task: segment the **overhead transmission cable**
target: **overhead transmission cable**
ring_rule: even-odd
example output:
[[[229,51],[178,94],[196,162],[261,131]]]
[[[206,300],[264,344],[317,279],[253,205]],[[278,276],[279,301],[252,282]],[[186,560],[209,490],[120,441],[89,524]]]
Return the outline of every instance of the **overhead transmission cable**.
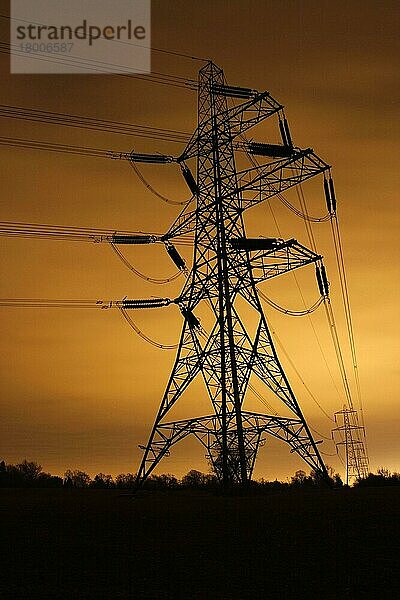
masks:
[[[295,365],[293,361],[290,357],[271,322],[269,318],[269,323],[271,327],[271,331],[278,343],[280,347],[286,358],[290,364],[306,390],[312,399],[321,411],[330,421],[334,422],[334,419],[329,415],[318,401],[315,396],[307,385],[304,381],[300,373]]]
[[[269,323],[271,327],[271,331],[286,358],[309,395],[314,402],[321,411],[330,422],[335,422],[333,418],[327,413],[305,382],[293,361],[289,355],[281,340],[276,331],[276,328],[272,324],[269,318]],[[327,441],[332,442],[332,438],[322,433],[318,430],[312,427],[309,427],[317,434]],[[329,456],[335,456],[334,454]]]
[[[315,338],[324,363],[331,380],[340,400],[341,395],[330,367],[315,327],[310,315],[308,313],[308,319]],[[272,198],[270,198],[267,203],[277,231],[280,238],[284,236],[283,235],[272,206]],[[305,311],[308,311],[307,305],[297,277],[295,271],[291,271],[293,277],[300,294]],[[255,156],[248,153],[246,153],[249,160],[254,168],[261,168]],[[247,144],[247,139],[242,135],[242,140]],[[279,197],[284,198],[283,194],[275,194]],[[306,213],[302,212],[300,216]]]
[[[258,292],[264,300],[278,310],[287,314],[293,313],[294,316],[299,316],[308,315],[311,323],[310,313],[317,309],[324,300],[322,296],[312,307],[307,308],[305,302],[303,294],[302,299],[305,307],[305,311],[292,311],[286,310],[281,307],[268,298],[262,291],[258,289]],[[292,367],[310,396],[325,416],[332,422],[334,422],[334,420],[324,409],[304,381],[294,363],[288,354],[282,343],[274,330],[272,330],[281,348]],[[254,167],[259,168],[260,166],[255,157],[248,152],[246,152],[248,158]],[[271,202],[268,203],[280,237],[282,237],[277,220],[271,206]],[[305,206],[301,204],[302,212],[298,211],[300,216],[305,215],[309,221],[311,219]],[[293,206],[284,198],[283,194],[277,194],[281,201],[289,207]],[[327,220],[326,216],[314,220],[323,221]],[[247,141],[245,136],[241,135],[242,140],[246,143]],[[319,433],[323,437],[328,440],[331,438]],[[313,326],[314,334],[317,335],[315,330]],[[314,249],[315,247],[315,239],[314,241]],[[298,282],[296,278],[296,282],[298,286]],[[328,364],[324,356],[327,366]]]
[[[326,314],[329,327],[331,334],[334,347],[340,372],[346,397],[348,403],[350,408],[353,409],[353,403],[348,379],[344,361],[343,355],[337,330],[336,321],[334,315],[332,306],[329,298],[326,298],[324,304]]]
[[[46,53],[37,52],[29,55],[32,59],[37,60],[81,68],[84,68],[97,73],[137,79],[148,82],[166,85],[196,91],[198,86],[196,81],[192,80],[186,78],[165,73],[154,72],[147,74],[140,74],[132,73],[129,67],[108,63],[104,61],[100,61],[79,57],[73,55],[63,56],[62,60],[53,58]],[[0,53],[9,54],[11,50],[14,55],[26,57],[26,52],[22,51],[18,44],[11,44],[0,40]],[[112,66],[112,71],[109,70]]]
[[[265,406],[269,409],[271,414],[276,416],[278,414],[269,403],[261,393],[249,382],[248,385],[249,388],[258,399]]]
[[[168,345],[158,343],[143,332],[136,324],[127,312],[127,308],[158,308],[169,305],[172,301],[168,299],[132,300],[134,301],[122,300],[100,300],[48,299],[33,299],[25,298],[23,299],[13,298],[0,299],[0,307],[5,308],[44,308],[48,309],[57,308],[72,309],[118,309],[126,321],[135,332],[143,339],[152,345],[161,349],[170,350],[177,348],[179,344]]]
[[[143,175],[140,169],[139,169],[134,161],[129,161],[130,166],[132,167],[139,179],[148,190],[154,195],[163,201],[171,205],[184,206],[188,205],[193,200],[194,196],[184,201],[175,201],[165,196],[156,190],[146,179]]]
[[[311,391],[305,383],[296,367],[284,348],[277,335],[275,333],[278,342],[293,368],[314,401],[328,419],[334,422],[332,418],[320,404]],[[324,354],[315,329],[311,320],[309,307],[307,308],[303,294],[301,293],[302,300],[305,308],[304,313],[301,311],[302,315],[308,315],[313,331],[318,342],[319,347],[323,355],[329,373],[337,389],[333,376],[329,368],[328,362]],[[308,221],[306,228],[312,249],[316,252],[316,246],[314,237],[312,233],[310,224]],[[305,205],[304,195],[299,194],[299,198],[303,214],[309,217],[307,208]],[[268,203],[280,237],[282,236],[279,226],[272,208],[271,202]],[[249,159],[255,168],[259,168],[260,166],[256,158],[248,153],[247,154]],[[261,292],[261,295],[267,302],[272,303],[270,299]],[[293,273],[296,283],[301,292],[299,284],[294,272]],[[275,309],[278,305],[280,310],[281,308],[278,304],[274,307]],[[318,308],[319,305],[314,309]]]
[[[361,394],[357,361],[352,323],[351,312],[346,278],[344,260],[339,228],[335,208],[330,214],[330,219],[341,288],[347,329],[349,340],[356,386],[361,415],[363,430],[365,437],[365,429]],[[347,402],[351,410],[354,410],[353,401],[342,350],[333,309],[329,295],[324,298],[324,307],[340,373]],[[304,221],[311,247],[316,253],[316,244],[311,224],[308,213],[307,205],[301,183],[296,189],[299,201],[302,211],[306,217]],[[336,199],[334,195],[333,181],[330,177],[329,183],[330,191],[334,201],[334,206],[336,206]],[[366,442],[365,447],[367,452]]]
[[[19,237],[34,237],[56,239],[63,239],[71,241],[87,241],[95,243],[109,243],[116,236],[137,237],[142,240],[147,240],[147,243],[161,243],[161,234],[152,232],[98,228],[63,226],[45,224],[27,223],[5,221],[0,223],[0,236]]]
[[[172,130],[165,130],[91,118],[32,109],[4,105],[0,105],[0,116],[46,123],[104,131],[121,134],[133,135],[142,137],[159,138],[169,141],[186,143],[189,138],[189,134]],[[2,138],[1,144],[24,146],[24,141],[28,144],[34,144],[37,149],[44,149],[69,152],[97,156],[102,155],[105,151],[93,148],[73,147],[61,144],[56,144],[30,140],[19,140],[12,138]],[[134,170],[139,179],[150,192],[162,200],[173,205],[184,205],[190,202],[193,198],[183,201],[174,201],[157,191],[146,179],[134,161],[129,160],[129,155],[123,157],[128,159],[130,165]],[[113,158],[119,154],[114,152],[109,158]],[[121,159],[123,153],[119,153]]]
[[[331,227],[339,276],[340,283],[345,316],[348,335],[355,381],[356,385],[357,397],[360,409],[361,417],[361,422],[365,432],[362,396],[358,367],[358,362],[354,335],[353,324],[349,294],[348,289],[346,271],[340,231],[337,215],[333,213],[331,220]]]
[[[295,310],[286,309],[278,304],[272,300],[261,290],[258,287],[257,290],[260,296],[265,302],[276,310],[284,314],[297,317],[304,316],[308,315],[316,311],[320,307],[324,300],[322,296],[308,308],[300,311],[293,311]]]
[[[46,239],[76,241],[83,241],[95,243],[106,243],[110,245],[118,257],[129,270],[141,278],[151,283],[160,284],[165,284],[173,281],[179,277],[182,273],[186,274],[184,269],[179,270],[173,275],[167,278],[155,278],[144,275],[142,272],[135,268],[118,247],[118,243],[125,242],[132,244],[164,243],[160,234],[146,234],[142,232],[119,232],[110,230],[102,229],[79,228],[7,222],[0,222],[0,237],[13,237]],[[174,243],[182,243],[186,245],[192,242],[189,238],[181,240],[178,240]]]
[[[281,193],[275,194],[282,203],[293,212],[304,220],[307,234],[312,248],[316,253],[316,248],[315,239],[311,227],[311,222],[324,222],[328,221],[330,217],[329,213],[321,217],[312,217],[308,212],[303,191],[300,184],[301,191],[296,188],[301,210],[296,209]],[[341,396],[337,386],[314,325],[310,315],[325,300],[322,296],[318,302],[318,306],[313,310],[308,309],[295,272],[291,271],[301,296],[305,310],[303,311],[292,311],[295,316],[300,316],[307,315],[323,359],[331,379],[339,397]],[[324,410],[303,380],[301,376],[287,352],[283,347],[275,332],[278,342],[293,368],[314,401],[331,422],[335,420]],[[269,304],[281,312],[288,314],[290,313],[275,303],[259,290],[258,290],[262,298]],[[271,200],[269,200],[268,205],[280,238],[283,237],[273,209]],[[259,164],[256,158],[248,152],[246,152],[247,156],[254,168],[259,168]],[[332,440],[314,429],[312,430],[327,440]],[[340,455],[336,453],[342,463],[344,463]],[[242,136],[241,137],[246,143],[246,138]]]
[[[184,271],[178,271],[173,275],[167,278],[156,278],[150,277],[145,275],[133,266],[124,255],[118,247],[114,243],[110,242],[111,247],[118,257],[129,270],[142,279],[148,282],[156,284],[164,284],[169,283],[177,279]]]
[[[207,62],[210,60],[208,59],[187,54],[179,52],[175,50],[174,51],[166,49],[157,48],[153,46],[145,46],[141,44],[135,44],[134,42],[130,42],[122,40],[112,39],[114,40],[107,40],[108,43],[116,43],[123,44],[135,47],[139,47],[143,49],[148,49],[154,52],[156,52],[176,56],[193,60],[203,62]],[[10,15],[0,14],[0,18],[6,19],[10,21],[26,22],[27,23],[37,25],[45,25],[42,23],[36,22],[19,18],[15,18]]]
[[[143,339],[150,344],[160,349],[171,350],[178,348],[178,344],[167,345],[156,342],[155,340],[151,338],[142,331],[141,331],[132,318],[123,307],[120,307],[120,311],[122,315],[126,321],[135,332]]]
[[[351,392],[346,370],[335,318],[332,305],[329,297],[327,295],[324,299],[324,303],[325,311],[333,343],[341,377],[346,398],[351,409],[353,407]],[[308,210],[306,200],[301,185],[296,186],[296,190],[301,208],[304,213],[308,216]],[[304,220],[306,230],[312,250],[317,253],[315,239],[310,221]]]
[[[0,139],[0,145],[37,150],[42,150],[76,155],[85,156],[90,156],[100,158],[112,159],[117,157],[121,159],[129,160],[129,154],[114,152],[107,149],[102,149],[85,146],[76,146],[69,144],[62,144],[31,139],[26,139],[7,137],[2,136]]]
[[[189,138],[189,133],[169,129],[165,129],[97,118],[66,113],[61,113],[10,105],[0,104],[0,117],[3,117],[34,122],[59,125],[77,128],[99,131],[103,132],[155,139],[180,143],[186,143]]]
[[[310,222],[318,223],[327,222],[330,218],[330,214],[328,213],[321,217],[317,217],[309,215],[308,210],[307,212],[303,212],[295,207],[292,203],[288,201],[282,193],[275,194],[281,202],[283,204],[290,210],[295,214],[304,220]]]
[[[317,250],[315,238],[312,228],[311,222],[309,216],[307,205],[301,183],[299,183],[295,188],[301,209],[301,211],[305,216],[303,220],[312,251],[318,254]],[[299,176],[298,169],[294,169],[296,175]]]
[[[103,149],[86,146],[77,146],[69,144],[63,144],[31,139],[26,139],[10,137],[0,137],[0,146],[5,146],[35,150],[39,150],[83,156],[88,156],[112,160],[127,160],[132,165],[130,152],[120,152],[107,149]],[[174,201],[161,196],[153,187],[151,191],[169,203],[179,205],[187,205],[193,198],[183,201]],[[150,187],[146,181],[144,180],[146,187]]]
[[[0,298],[0,307],[21,308],[73,308],[104,309],[117,308],[120,301],[106,300],[86,300],[64,299],[60,299],[52,300],[54,299],[10,298]]]
[[[354,339],[349,301],[347,285],[345,274],[343,256],[338,229],[334,227],[333,222],[337,223],[337,218],[333,216],[330,220],[331,223],[339,274],[340,283],[342,294],[349,338],[353,361],[353,365],[355,373],[356,385],[359,391],[359,382],[357,364],[355,353]],[[332,305],[329,296],[324,299],[325,310],[333,342],[346,397],[350,408],[354,409],[351,392],[346,370],[335,318]],[[308,215],[307,205],[301,184],[296,189],[301,207],[303,212]],[[316,252],[316,245],[311,223],[306,220],[304,222],[312,249]]]
[[[29,223],[11,222],[0,222],[0,237],[8,237],[78,241],[82,241],[94,243],[113,243],[118,244],[118,239],[130,238],[133,244],[137,238],[137,243],[160,243],[164,244],[163,235],[159,233],[135,231],[131,231],[80,227],[69,227]],[[174,239],[174,244],[179,245],[192,245],[192,238],[189,234],[178,238]]]

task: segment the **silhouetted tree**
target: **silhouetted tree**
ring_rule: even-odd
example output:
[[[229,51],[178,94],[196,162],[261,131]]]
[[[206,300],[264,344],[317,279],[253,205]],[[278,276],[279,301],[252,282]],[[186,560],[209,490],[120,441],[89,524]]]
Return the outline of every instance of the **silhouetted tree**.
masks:
[[[333,477],[334,487],[337,488],[343,487],[343,485],[344,485],[341,477],[340,474],[336,473]]]
[[[205,474],[199,471],[193,469],[188,472],[182,479],[181,483],[183,487],[196,488],[203,488],[211,485],[216,483],[217,479],[214,475],[210,474]]]
[[[388,468],[384,467],[380,467],[377,471],[377,474],[382,477],[388,479],[392,477],[392,474]]]
[[[38,479],[39,475],[42,471],[42,466],[36,462],[32,461],[23,460],[22,462],[16,465],[16,469],[21,473],[22,477],[26,482],[28,484],[35,482]]]
[[[279,481],[276,478],[274,481],[270,481],[266,480],[262,477],[261,479],[257,481],[258,486],[258,490],[259,489],[263,491],[271,490],[275,490],[275,491],[289,488],[289,484],[287,482],[283,482]]]
[[[116,476],[115,481],[116,487],[122,489],[132,489],[135,485],[137,475],[132,473],[128,473],[126,474],[120,474]]]
[[[174,475],[170,474],[162,474],[158,475],[152,475],[147,479],[145,483],[145,487],[149,489],[174,489],[178,488],[179,484],[177,479]]]
[[[5,469],[2,471],[0,479],[1,487],[26,487],[26,483],[21,472],[15,465],[9,464],[5,464]]]
[[[366,478],[361,478],[356,480],[354,484],[355,487],[374,487],[387,486],[400,485],[400,473],[392,473],[386,468],[382,467],[378,469],[376,474],[371,473],[370,472]]]
[[[78,470],[67,470],[64,475],[64,483],[69,481],[72,485],[72,487],[79,488],[84,488],[88,487],[91,481],[90,476],[86,473],[82,471]]]
[[[292,485],[296,487],[304,486],[307,482],[308,478],[305,472],[306,471],[304,471],[300,469],[295,472],[294,476],[291,477],[291,485]]]
[[[0,463],[0,487],[9,487],[9,475],[7,470],[7,466],[4,460],[3,459]]]
[[[25,460],[16,465],[10,464],[6,464],[4,460],[0,462],[0,487],[14,487],[18,488],[25,487],[39,487],[43,488],[54,487],[62,487],[62,480],[61,478],[42,471],[42,466],[33,461]]]
[[[327,464],[325,465],[329,478],[329,482],[332,487],[342,487],[343,483],[339,474],[335,472],[334,468]],[[310,473],[310,477],[314,485],[321,486],[325,486],[327,483],[326,477],[319,471],[312,469]]]
[[[58,476],[54,476],[48,473],[43,472],[39,474],[36,483],[37,487],[46,488],[54,488],[63,487],[63,479]]]
[[[108,474],[98,473],[90,483],[89,486],[93,488],[103,489],[107,489],[114,488],[115,484],[111,475],[109,474]]]
[[[328,475],[328,480],[321,472],[314,469],[310,470],[310,475],[307,476],[303,470],[297,470],[291,480],[290,486],[297,487],[318,487],[320,486],[325,487],[327,483],[334,487],[341,487],[343,484],[339,474],[335,474],[334,469],[330,466],[326,464],[326,468]]]

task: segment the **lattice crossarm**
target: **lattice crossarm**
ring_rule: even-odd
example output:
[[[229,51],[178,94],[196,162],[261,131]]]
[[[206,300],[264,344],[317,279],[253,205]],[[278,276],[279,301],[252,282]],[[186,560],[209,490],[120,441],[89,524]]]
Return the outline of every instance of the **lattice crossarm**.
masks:
[[[275,248],[267,251],[261,250],[251,253],[250,259],[250,263],[254,280],[256,284],[293,270],[322,260],[322,256],[308,249],[293,239],[283,243]]]

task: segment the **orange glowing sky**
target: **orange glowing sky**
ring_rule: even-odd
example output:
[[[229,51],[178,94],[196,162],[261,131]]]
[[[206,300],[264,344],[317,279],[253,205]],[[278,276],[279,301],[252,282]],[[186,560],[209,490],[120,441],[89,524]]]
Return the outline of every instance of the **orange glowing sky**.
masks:
[[[224,68],[229,83],[271,92],[285,107],[296,146],[310,147],[333,167],[348,273],[372,471],[383,465],[392,470],[400,470],[398,352],[399,348],[398,175],[398,2],[265,0],[161,1],[152,2],[152,46],[208,57]],[[146,442],[175,354],[155,349],[134,335],[116,311],[2,309],[0,314],[2,331],[1,344],[0,457],[11,463],[26,458],[39,461],[47,471],[62,473],[68,468],[80,468],[91,473],[136,471],[141,455],[138,444]],[[125,162],[1,147],[1,220],[146,231],[165,231],[180,209],[159,201],[145,189]],[[110,75],[10,75],[8,57],[0,55],[1,103],[187,131],[196,126],[196,97],[193,92]],[[1,238],[2,260],[1,297],[109,299],[178,295],[181,280],[164,289],[135,278],[117,259],[108,245]],[[330,415],[341,408],[343,396],[329,332],[322,310],[312,316],[339,394],[325,365],[308,319],[284,317],[266,308],[275,329],[307,385]],[[50,125],[0,119],[1,135],[129,151],[180,153],[180,145]],[[260,451],[255,477],[285,478],[303,465],[284,444],[270,442]],[[176,307],[134,314],[139,326],[159,342],[177,342],[182,318]],[[351,370],[329,224],[317,224],[314,229],[319,251],[323,254],[332,284],[332,295],[352,385]],[[181,475],[191,468],[208,470],[203,449],[192,441],[176,446],[157,471]],[[155,245],[126,251],[135,266],[156,278],[173,273],[173,266],[162,247]],[[282,352],[282,361],[310,425],[329,437],[332,424],[316,406]],[[183,200],[188,193],[176,168],[147,166],[143,171],[155,187],[170,197]],[[199,62],[153,53],[153,69],[196,79]],[[276,201],[273,207],[282,235],[308,245],[303,223]],[[249,211],[246,220],[249,235],[279,235],[266,203]],[[269,295],[291,309],[303,307],[293,279],[289,275],[267,286]],[[176,414],[183,418],[211,411],[196,389],[177,406]],[[311,213],[319,215],[325,211],[321,180],[303,185]],[[312,267],[298,275],[306,300],[311,304],[318,296]],[[330,441],[321,444],[327,463],[344,473]],[[267,141],[271,127],[263,124],[254,133],[255,139]],[[0,18],[1,40],[7,40],[8,23]],[[264,407],[253,400],[248,406],[262,411]]]

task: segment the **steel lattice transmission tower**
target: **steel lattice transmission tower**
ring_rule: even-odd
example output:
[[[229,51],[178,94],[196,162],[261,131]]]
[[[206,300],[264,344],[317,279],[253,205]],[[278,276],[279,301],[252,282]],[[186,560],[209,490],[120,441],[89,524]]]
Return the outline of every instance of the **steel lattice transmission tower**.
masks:
[[[364,427],[359,425],[358,416],[357,411],[353,408],[348,408],[345,406],[342,410],[335,413],[334,417],[338,427],[333,430],[332,435],[337,431],[342,437],[342,441],[336,442],[336,446],[343,445],[345,450],[346,470],[346,484],[349,485],[350,481],[368,477],[369,467],[369,463],[364,442],[362,438],[365,434]]]
[[[184,320],[175,362],[139,468],[137,481],[139,486],[175,444],[190,435],[195,436],[203,445],[219,479],[224,483],[246,483],[251,478],[258,450],[263,437],[268,434],[285,442],[312,468],[323,476],[327,476],[326,468],[278,357],[256,287],[259,283],[311,263],[320,269],[322,257],[309,250],[294,240],[247,238],[243,218],[246,210],[303,181],[327,170],[329,166],[315,155],[311,149],[302,150],[293,146],[283,107],[266,92],[228,86],[221,69],[211,62],[200,70],[198,86],[198,125],[185,150],[178,159],[185,178],[195,196],[196,208],[185,207],[164,238],[165,242],[194,231],[194,255],[192,268],[177,302],[180,307]],[[197,376],[203,378],[214,412],[206,416],[170,422],[168,413]],[[290,410],[290,418],[246,411],[243,406],[252,373]],[[246,142],[243,136],[249,129],[273,115],[278,115],[282,145]],[[253,167],[238,172],[235,163],[235,152],[241,148],[264,157],[264,164],[254,163]],[[213,329],[205,336],[195,312],[200,303],[209,303],[215,319]],[[257,317],[258,325],[252,337],[239,314],[237,303],[239,298],[244,299]],[[186,163],[191,158],[197,159],[197,182],[193,177]]]

